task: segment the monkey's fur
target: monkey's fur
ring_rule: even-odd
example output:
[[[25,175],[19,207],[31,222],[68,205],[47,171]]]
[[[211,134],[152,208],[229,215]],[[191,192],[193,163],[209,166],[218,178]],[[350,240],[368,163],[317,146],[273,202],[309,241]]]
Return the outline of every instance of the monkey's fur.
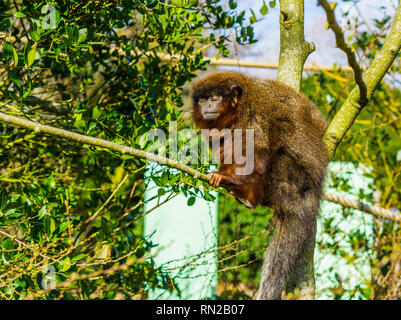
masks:
[[[274,207],[275,234],[266,252],[258,295],[257,299],[281,299],[283,291],[289,292],[294,289],[291,278],[298,268],[304,263],[303,258],[309,244],[315,236],[316,222],[322,190],[322,183],[325,176],[328,160],[322,138],[327,127],[327,123],[316,106],[297,91],[277,81],[263,81],[249,77],[237,72],[221,71],[208,76],[196,82],[193,88],[193,118],[198,127],[210,129],[254,129],[254,172],[248,175],[236,175],[234,171],[236,164],[221,164],[218,173],[213,174],[210,184],[216,187],[223,183],[238,200],[252,208],[259,205]],[[207,113],[206,108],[217,108],[219,112]]]

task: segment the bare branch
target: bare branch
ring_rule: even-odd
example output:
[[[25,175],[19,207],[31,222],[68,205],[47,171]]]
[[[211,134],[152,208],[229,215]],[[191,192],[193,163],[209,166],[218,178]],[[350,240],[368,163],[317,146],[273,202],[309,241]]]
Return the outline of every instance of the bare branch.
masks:
[[[116,151],[123,154],[129,154],[144,159],[166,165],[179,170],[192,176],[197,179],[207,182],[210,180],[210,175],[204,174],[194,169],[176,161],[160,156],[101,139],[95,138],[65,130],[23,119],[9,115],[0,112],[0,121],[33,130],[38,133],[44,133],[78,142]],[[325,193],[323,197],[325,200],[337,203],[347,207],[359,210],[396,221],[401,221],[401,214],[376,206],[371,206],[367,204],[363,204],[355,200],[349,199],[338,194],[332,193]],[[116,191],[114,191],[110,197],[111,199]],[[102,210],[103,206],[98,211]],[[122,185],[120,184],[117,189]]]
[[[130,155],[169,166],[169,167],[177,169],[203,181],[208,182],[210,179],[209,175],[200,172],[184,164],[174,160],[151,153],[129,147],[108,141],[84,135],[61,129],[16,117],[0,112],[0,120],[15,125],[33,130],[37,133],[41,132],[75,141],[78,142],[92,145],[116,151],[122,154],[126,154]]]
[[[334,10],[336,6],[336,3],[330,3],[326,0],[318,0],[318,4],[322,6],[326,13],[328,23],[330,29],[332,29],[335,35],[337,47],[345,52],[347,57],[348,62],[352,70],[353,68],[355,81],[358,86],[359,90],[359,104],[363,106],[367,104],[368,100],[367,95],[367,88],[362,76],[362,70],[357,61],[356,57],[355,52],[346,42],[344,38],[344,33],[342,29],[336,20]]]
[[[401,47],[401,5],[399,3],[393,23],[381,50],[378,52],[363,76],[367,89],[367,99],[370,99],[376,88],[393,63],[400,51]],[[364,107],[364,105],[360,103],[360,95],[359,90],[356,86],[351,92],[348,97],[331,122],[325,134],[324,139],[329,157],[333,157],[337,146],[351,127],[358,115]]]
[[[204,59],[209,61],[210,65],[235,66],[241,67],[254,68],[274,69],[278,69],[278,63],[269,62],[247,61],[235,59],[225,58],[221,58],[217,59],[213,57],[205,56]],[[307,65],[303,66],[303,71],[320,71],[324,70],[331,71],[336,71],[353,72],[352,68],[348,66],[342,66],[337,67],[326,65]],[[177,62],[181,59],[179,55],[172,55],[161,53],[156,54],[163,60],[168,61]]]

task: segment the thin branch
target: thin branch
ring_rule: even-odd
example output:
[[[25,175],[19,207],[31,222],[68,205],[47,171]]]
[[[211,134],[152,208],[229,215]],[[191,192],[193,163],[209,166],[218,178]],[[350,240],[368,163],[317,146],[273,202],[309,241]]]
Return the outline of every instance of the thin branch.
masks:
[[[383,45],[380,51],[378,52],[363,76],[363,79],[366,84],[367,90],[367,99],[369,100],[378,85],[393,63],[400,51],[401,47],[401,4],[399,3],[395,16],[393,24]],[[351,92],[348,97],[331,122],[325,134],[324,139],[329,157],[329,159],[333,157],[337,146],[354,123],[358,115],[364,107],[366,105],[360,104],[360,91],[358,87],[355,87]]]
[[[28,97],[23,100],[24,104],[25,103],[32,106],[40,106],[43,110],[57,114],[61,115],[65,115],[68,114],[69,110],[67,106],[65,104],[55,103],[45,100],[40,99],[36,97]]]
[[[37,133],[44,133],[75,141],[116,151],[122,154],[126,154],[150,161],[169,166],[169,167],[177,169],[203,181],[208,182],[210,179],[209,175],[200,172],[184,164],[174,160],[151,153],[129,147],[108,141],[84,135],[61,129],[16,117],[0,112],[0,121],[12,124],[33,130]]]
[[[233,66],[253,68],[278,69],[278,63],[269,62],[247,61],[235,59],[225,58],[215,59],[217,58],[205,56],[204,59],[209,60],[209,64],[212,65]],[[304,71],[320,71],[324,70],[331,71],[336,71],[353,72],[352,68],[348,66],[343,66],[335,67],[327,65],[305,65],[303,68]],[[162,60],[169,61],[179,61],[180,57],[177,55],[172,55],[161,53],[156,53]]]
[[[367,88],[362,76],[362,70],[357,61],[356,57],[355,52],[346,42],[344,38],[344,33],[342,29],[336,20],[334,10],[336,6],[336,3],[330,3],[326,0],[318,0],[318,4],[322,6],[326,13],[328,23],[330,29],[332,29],[335,35],[337,47],[345,52],[347,57],[348,62],[352,70],[353,68],[355,81],[358,86],[359,90],[359,104],[363,106],[367,104],[368,100],[367,95]]]
[[[34,252],[36,252],[35,248],[20,240],[15,236],[11,235],[6,232],[2,230],[0,230],[0,234],[23,246],[33,251]],[[63,264],[74,265],[66,262],[64,262],[59,260],[45,255],[41,253],[39,253],[37,254],[46,260],[51,260],[58,263]]]
[[[9,115],[0,112],[0,121],[15,125],[21,127],[33,130],[37,133],[44,133],[78,142],[95,146],[115,151],[123,154],[127,154],[171,167],[179,170],[197,179],[207,182],[210,180],[210,175],[205,174],[198,171],[177,161],[173,160],[157,155],[122,145],[104,140],[80,134],[46,125],[41,124]],[[347,207],[364,211],[375,215],[380,216],[397,221],[401,221],[401,214],[375,206],[371,206],[367,204],[363,204],[359,201],[348,199],[340,195],[331,193],[327,193],[322,197],[326,200],[340,204]],[[111,199],[122,184],[121,182],[120,184],[110,197]],[[99,212],[104,208],[102,207],[97,211]]]

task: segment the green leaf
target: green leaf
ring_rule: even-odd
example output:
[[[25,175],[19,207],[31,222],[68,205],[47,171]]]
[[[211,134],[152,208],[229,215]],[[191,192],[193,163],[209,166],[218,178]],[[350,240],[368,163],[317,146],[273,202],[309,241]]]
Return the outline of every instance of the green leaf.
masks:
[[[198,5],[199,0],[190,0],[188,4],[188,7],[193,7]]]
[[[13,49],[13,54],[14,66],[17,66],[18,64],[18,54],[14,48]]]
[[[18,12],[13,15],[18,18],[22,18],[26,17],[26,14],[22,12]]]
[[[62,266],[61,271],[64,272],[68,271],[71,267],[72,266],[68,264],[72,261],[71,260],[69,257],[66,257],[63,262],[65,262],[65,264],[62,264]]]
[[[204,193],[204,199],[207,201],[214,201],[216,198],[208,192],[206,190]]]
[[[3,51],[3,56],[4,58],[7,62],[13,59],[14,53],[14,49],[11,43],[7,42],[4,44]]]
[[[250,10],[252,14],[252,17],[251,15],[250,20],[251,24],[256,23],[257,19],[255,13],[251,8]]]
[[[237,8],[237,5],[235,1],[234,0],[230,0],[229,3],[229,5],[230,9],[234,9]]]
[[[11,25],[11,20],[12,22],[11,18],[3,18],[5,19],[1,20],[0,25],[0,32],[7,32]]]
[[[117,22],[112,26],[119,29],[124,28],[125,24],[123,22],[119,21],[120,22]]]
[[[164,188],[159,188],[158,191],[158,197],[160,197],[166,194],[166,192]],[[164,184],[160,183],[161,184],[163,185]],[[160,180],[158,181],[160,182]]]
[[[22,86],[21,81],[17,75],[13,72],[10,70],[8,70],[8,76],[18,90],[22,92]]]
[[[95,122],[90,122],[89,125],[87,132],[88,135],[94,127],[95,128],[97,125],[97,123]]]
[[[72,41],[70,42],[74,42],[75,41],[74,36],[74,28],[71,26],[67,25],[66,27],[66,31],[68,36],[68,39]]]
[[[142,248],[138,248],[140,249],[136,250],[135,255],[137,258],[140,258],[144,256],[145,252],[146,251]]]
[[[77,261],[83,259],[85,256],[86,258],[86,255],[82,253],[80,254],[79,254],[73,257],[72,260],[73,261]]]
[[[268,8],[265,2],[266,1],[263,1],[263,5],[261,9],[260,8],[260,12],[263,16],[266,15],[268,12]]]
[[[59,227],[59,231],[60,233],[64,231],[66,229],[67,229],[70,223],[67,221],[62,223],[61,223]]]
[[[196,200],[196,198],[194,197],[190,197],[187,202],[187,205],[190,206],[194,205],[194,204]]]
[[[7,250],[15,249],[14,248],[14,244],[12,240],[8,238],[4,240],[1,243],[1,247]]]
[[[92,111],[92,118],[95,119],[99,119],[99,118],[102,114],[103,112],[97,107],[99,106],[95,106]]]
[[[39,34],[38,33],[34,31],[30,31],[29,34],[31,38],[34,42],[37,42],[40,38]]]
[[[274,8],[276,5],[276,0],[272,0],[274,1],[270,1],[269,6],[270,4],[270,8]]]
[[[26,56],[26,66],[31,66],[34,62],[36,57],[36,53],[37,53],[36,49],[32,48],[28,51],[28,52]]]
[[[51,235],[56,228],[54,219],[49,215],[46,215],[44,218],[44,222],[43,222],[45,230],[48,235]]]
[[[159,1],[155,0],[153,1],[148,1],[147,7],[151,9],[155,8],[158,4]]]
[[[138,6],[137,8],[136,6],[136,10],[140,13],[143,14],[143,15],[147,13],[146,9],[144,7]]]
[[[74,123],[74,126],[80,129],[84,129],[83,130],[86,128],[86,124],[84,120],[80,119],[78,121],[77,119]]]
[[[38,218],[40,219],[44,217],[47,213],[47,206],[43,206],[39,211],[38,214]]]
[[[27,79],[25,87],[24,85],[23,95],[23,99],[27,98],[31,92],[32,88],[32,81],[30,77],[28,75]]]
[[[46,181],[46,184],[49,188],[54,189],[56,185],[56,182],[53,176],[52,175],[48,177]]]
[[[87,28],[82,28],[84,29],[80,29],[79,32],[78,41],[76,42],[80,43],[84,41],[85,41],[85,40],[87,36],[88,31]]]

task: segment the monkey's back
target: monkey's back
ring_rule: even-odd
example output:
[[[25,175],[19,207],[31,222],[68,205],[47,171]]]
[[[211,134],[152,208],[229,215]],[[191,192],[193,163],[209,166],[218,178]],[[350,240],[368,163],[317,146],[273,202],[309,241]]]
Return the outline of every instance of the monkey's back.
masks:
[[[293,129],[298,130],[302,127],[310,131],[317,137],[322,137],[327,127],[327,123],[317,106],[303,95],[294,89],[280,82],[272,80],[261,80],[254,78],[250,78],[245,91],[244,89],[244,95],[249,96],[243,100],[252,102],[248,106],[243,106],[249,108],[254,115],[265,124],[278,121],[281,122],[287,122],[292,125],[298,125]]]
[[[264,81],[254,78],[249,78],[244,91],[244,100],[249,103],[242,105],[241,118],[237,127],[250,127],[255,129],[255,147],[262,146],[268,143],[272,157],[276,157],[274,167],[287,166],[289,172],[303,170],[305,175],[297,175],[306,179],[311,179],[312,183],[319,186],[324,178],[328,161],[322,137],[327,127],[327,123],[317,106],[303,95],[292,88],[277,81],[269,80]],[[294,167],[292,167],[289,158],[293,159]],[[285,156],[274,154],[284,152]],[[276,167],[273,171],[280,172]]]

